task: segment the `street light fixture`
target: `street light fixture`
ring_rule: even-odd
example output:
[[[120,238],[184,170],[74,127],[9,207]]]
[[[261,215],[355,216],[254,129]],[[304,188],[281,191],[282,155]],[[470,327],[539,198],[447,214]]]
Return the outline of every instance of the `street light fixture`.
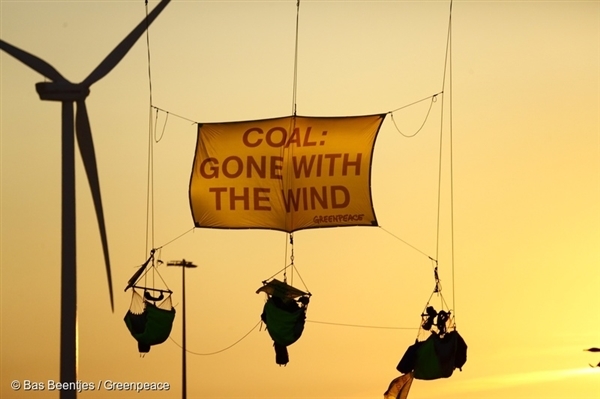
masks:
[[[198,266],[190,262],[189,262],[184,259],[180,261],[171,261],[167,263],[167,266],[177,266],[182,268],[182,327],[183,331],[182,332],[182,398],[185,399],[187,398],[186,365],[186,327],[185,288],[185,268],[195,268]]]

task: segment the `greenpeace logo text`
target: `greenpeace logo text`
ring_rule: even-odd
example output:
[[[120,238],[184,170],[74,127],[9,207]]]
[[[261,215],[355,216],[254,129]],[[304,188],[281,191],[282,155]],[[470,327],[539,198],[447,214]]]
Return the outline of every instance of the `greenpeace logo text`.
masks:
[[[361,222],[364,218],[364,214],[344,214],[342,215],[318,215],[313,218],[313,223],[317,224],[326,223],[342,223],[357,222]]]

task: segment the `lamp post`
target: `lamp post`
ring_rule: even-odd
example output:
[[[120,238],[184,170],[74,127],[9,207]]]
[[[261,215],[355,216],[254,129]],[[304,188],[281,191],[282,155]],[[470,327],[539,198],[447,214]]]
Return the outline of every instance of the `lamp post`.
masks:
[[[187,399],[186,362],[186,323],[185,292],[185,268],[195,268],[198,266],[190,262],[189,262],[184,259],[180,261],[171,261],[167,263],[167,266],[178,266],[182,268],[182,331],[182,398]]]

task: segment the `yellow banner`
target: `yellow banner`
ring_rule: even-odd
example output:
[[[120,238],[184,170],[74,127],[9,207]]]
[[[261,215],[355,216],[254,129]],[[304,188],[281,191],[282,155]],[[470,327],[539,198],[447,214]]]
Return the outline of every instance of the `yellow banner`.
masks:
[[[252,121],[199,124],[196,150],[189,190],[191,210],[196,227],[221,228],[259,228],[281,230],[287,232],[310,228],[365,225],[378,226],[372,204],[370,186],[372,154],[378,132],[386,114],[352,117],[288,117]]]

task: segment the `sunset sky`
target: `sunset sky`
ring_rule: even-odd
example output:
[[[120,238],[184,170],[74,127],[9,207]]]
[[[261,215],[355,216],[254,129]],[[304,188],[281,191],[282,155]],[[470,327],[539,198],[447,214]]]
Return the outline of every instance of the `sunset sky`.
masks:
[[[150,27],[149,40],[145,34],[112,72],[94,84],[86,101],[95,145],[108,234],[115,298],[115,313],[110,310],[101,244],[91,196],[79,152],[76,157],[79,361],[78,379],[84,382],[169,382],[170,391],[142,394],[144,398],[181,398],[181,270],[162,266],[158,270],[172,291],[177,314],[171,337],[142,358],[123,321],[132,296],[122,290],[151,247],[163,247],[159,257],[165,262],[185,258],[200,266],[186,274],[188,367],[188,397],[230,399],[379,398],[398,374],[395,368],[407,347],[415,341],[421,313],[435,286],[431,257],[438,259],[443,295],[456,316],[457,328],[469,347],[467,364],[449,379],[413,382],[409,399],[600,398],[600,382],[599,353],[585,352],[585,348],[600,347],[600,1],[455,1],[452,10],[451,64],[446,58],[450,3],[446,1],[300,1],[296,113],[308,116],[346,116],[393,112],[396,125],[406,136],[415,133],[426,118],[430,101],[401,108],[440,92],[423,129],[410,139],[400,134],[388,114],[375,144],[371,183],[374,208],[380,226],[305,230],[294,234],[294,262],[312,296],[303,337],[289,348],[290,364],[277,367],[270,337],[257,327],[265,298],[254,291],[290,261],[286,234],[275,231],[194,229],[187,192],[196,141],[196,122],[228,122],[292,115],[296,10],[296,0],[172,1]],[[58,398],[58,391],[12,391],[11,382],[59,380],[60,289],[61,103],[40,101],[34,86],[45,78],[7,54],[0,52],[0,199],[1,398]],[[144,1],[46,1],[0,0],[0,38],[47,61],[72,82],[82,81],[146,15]],[[155,130],[154,155],[154,231],[147,241],[148,144],[151,130]],[[140,398],[138,393],[95,391],[80,393],[81,398]],[[150,113],[150,96],[154,106],[169,112]]]

